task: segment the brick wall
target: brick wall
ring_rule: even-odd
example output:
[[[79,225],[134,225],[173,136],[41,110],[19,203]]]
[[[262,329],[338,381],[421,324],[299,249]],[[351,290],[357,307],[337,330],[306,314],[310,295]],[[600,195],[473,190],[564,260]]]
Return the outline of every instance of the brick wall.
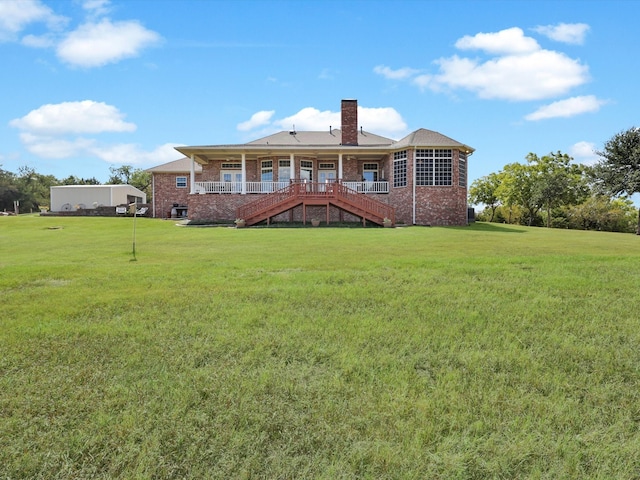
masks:
[[[467,225],[467,188],[459,186],[458,150],[454,150],[453,157],[452,186],[416,186],[416,203],[415,222],[418,225],[449,226]],[[413,175],[413,150],[407,150],[407,186],[398,188],[390,187],[389,204],[396,208],[396,223],[413,224],[413,189],[412,185]],[[393,173],[391,165],[388,172],[389,180],[393,185]]]
[[[189,197],[190,185],[189,173],[180,174],[172,173],[153,173],[154,188],[153,203],[153,216],[157,218],[170,218],[173,204],[186,205]],[[187,176],[187,184],[186,188],[176,188],[176,177]],[[201,181],[201,175],[196,173],[196,181]]]
[[[217,222],[229,222],[235,220],[237,207],[256,200],[262,195],[217,194],[189,195],[189,189],[175,189],[175,175],[156,174],[156,216],[165,218],[170,215],[171,206],[176,203],[189,206],[188,215],[190,220]],[[459,186],[458,151],[453,151],[452,186],[416,186],[416,202],[415,223],[419,225],[467,225],[467,188]],[[413,224],[413,149],[408,149],[407,154],[407,187],[393,188],[393,155],[378,161],[380,177],[390,182],[390,194],[375,194],[370,196],[396,208],[396,223]],[[343,161],[343,177],[345,181],[362,181],[362,168],[364,161],[348,161]],[[203,167],[203,180],[219,181],[220,164],[216,161]],[[343,221],[348,222],[359,221],[359,218],[331,206],[330,217],[331,222]],[[293,210],[293,214],[287,212],[274,218],[275,221],[302,221],[302,207],[298,207]],[[258,162],[248,160],[246,164],[247,170],[247,181],[259,181]],[[307,207],[307,220],[318,218],[324,221],[326,217],[325,207]],[[299,177],[299,168],[301,157],[295,157],[296,177]],[[277,159],[283,157],[274,157],[274,179],[277,178]],[[317,159],[313,165],[317,169]],[[317,178],[317,170],[313,176]]]

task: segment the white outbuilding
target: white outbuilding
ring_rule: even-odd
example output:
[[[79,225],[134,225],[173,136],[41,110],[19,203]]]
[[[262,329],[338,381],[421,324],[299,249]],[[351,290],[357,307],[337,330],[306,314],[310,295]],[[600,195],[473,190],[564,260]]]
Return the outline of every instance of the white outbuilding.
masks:
[[[142,191],[130,185],[69,185],[67,186],[58,186],[50,187],[50,211],[54,212],[75,211],[73,210],[95,208],[101,206],[110,206],[127,205],[133,203],[142,204],[146,204],[146,194]]]

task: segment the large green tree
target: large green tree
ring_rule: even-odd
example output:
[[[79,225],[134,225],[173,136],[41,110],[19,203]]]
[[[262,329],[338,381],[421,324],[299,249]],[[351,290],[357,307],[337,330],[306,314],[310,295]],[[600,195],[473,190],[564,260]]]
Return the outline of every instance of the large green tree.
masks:
[[[489,222],[493,222],[495,216],[495,212],[501,201],[499,195],[499,188],[502,181],[500,173],[493,173],[475,180],[471,185],[469,189],[469,202],[474,205],[482,204],[491,211]]]
[[[527,156],[527,161],[535,173],[534,180],[533,195],[536,200],[546,211],[547,227],[552,227],[552,210],[557,207],[578,204],[587,197],[588,191],[587,184],[583,177],[582,168],[578,165],[572,164],[572,157],[559,151],[540,157],[532,153]]]
[[[527,225],[532,226],[542,206],[542,201],[538,191],[536,182],[537,178],[537,171],[529,164],[516,163],[518,162],[505,165],[503,172],[502,182],[499,191],[499,195],[502,200],[504,205],[510,208],[516,205],[520,207],[525,215]]]
[[[19,168],[16,180],[16,185],[20,191],[19,199],[22,212],[37,210],[40,205],[48,205],[50,200],[50,187],[58,185],[59,181],[52,175],[45,175],[37,173],[33,167],[24,166]]]
[[[15,174],[4,169],[0,168],[0,210],[6,211],[7,210],[13,210],[14,203],[13,202],[20,199],[20,190],[18,186]]]
[[[596,152],[601,159],[593,168],[593,173],[596,184],[602,191],[614,196],[626,195],[630,196],[636,193],[640,193],[640,128],[633,127],[615,135],[605,143],[603,150]],[[636,232],[640,236],[640,210],[639,208]]]
[[[582,167],[571,163],[572,157],[559,151],[540,157],[532,152],[526,156],[527,164],[515,163],[506,165],[500,175],[501,182],[498,191],[498,195],[504,205],[510,208],[517,205],[522,209],[527,225],[531,226],[542,222],[540,212],[546,211],[546,226],[552,226],[552,211],[559,207],[579,203],[586,198],[588,191],[588,186],[583,174]]]

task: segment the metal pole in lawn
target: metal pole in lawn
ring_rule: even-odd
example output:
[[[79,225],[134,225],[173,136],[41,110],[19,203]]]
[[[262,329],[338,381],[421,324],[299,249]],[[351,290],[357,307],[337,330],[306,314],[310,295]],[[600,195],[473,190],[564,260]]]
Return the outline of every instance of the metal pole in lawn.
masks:
[[[133,203],[129,205],[129,210],[133,215],[133,239],[132,250],[133,258],[129,261],[137,261],[136,256],[136,229],[137,207],[137,203]]]

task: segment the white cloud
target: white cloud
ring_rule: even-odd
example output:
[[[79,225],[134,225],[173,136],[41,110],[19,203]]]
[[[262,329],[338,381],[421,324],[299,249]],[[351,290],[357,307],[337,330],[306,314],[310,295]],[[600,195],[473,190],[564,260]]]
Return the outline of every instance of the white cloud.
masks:
[[[127,164],[137,166],[149,166],[166,163],[176,159],[177,153],[175,149],[180,144],[167,143],[157,147],[151,151],[147,151],[135,144],[119,144],[107,146],[103,145],[99,146],[95,145],[91,148],[86,152],[108,163],[115,164]]]
[[[473,49],[482,50],[491,54],[518,54],[534,52],[541,48],[534,38],[524,36],[523,30],[517,27],[514,27],[497,32],[491,33],[479,33],[474,36],[465,36],[458,40],[455,45],[458,49],[465,50]]]
[[[23,37],[21,41],[22,44],[28,47],[37,48],[49,48],[55,46],[56,40],[54,36],[50,34],[39,35],[39,36],[29,34]]]
[[[406,133],[407,125],[400,114],[394,109],[390,107],[371,108],[363,107],[359,107],[358,112],[358,120],[365,130],[384,136],[392,137]]]
[[[82,5],[83,9],[93,16],[101,16],[107,14],[110,10],[110,0],[85,0]]]
[[[126,164],[138,166],[150,166],[156,164],[160,164],[175,160],[176,156],[175,147],[180,144],[166,143],[150,151],[143,150],[139,145],[123,143],[111,145],[99,142],[95,139],[80,137],[71,139],[46,136],[41,136],[23,133],[20,137],[27,150],[38,157],[52,159],[62,159],[80,157],[93,157],[112,164]]]
[[[522,101],[549,98],[563,94],[575,87],[584,84],[588,78],[588,71],[587,67],[561,53],[547,50],[539,50],[521,55],[509,55],[500,57],[481,63],[476,60],[455,56],[439,60],[440,73],[433,76],[428,85],[437,89],[448,88],[461,88],[475,92],[480,98]]]
[[[95,141],[91,139],[81,138],[70,139],[44,135],[36,135],[28,132],[20,133],[20,139],[30,153],[42,158],[61,159],[73,157],[85,152],[94,146]]]
[[[537,26],[533,30],[553,40],[570,44],[581,45],[584,43],[585,37],[590,28],[588,24],[581,23],[571,24],[561,23],[557,25]]]
[[[124,122],[124,115],[116,107],[100,102],[86,100],[78,102],[65,102],[57,104],[47,104],[33,110],[23,117],[11,121],[10,125],[33,134],[42,135],[55,135],[71,133],[131,132],[136,130],[136,124]]]
[[[561,117],[566,118],[571,117],[585,113],[597,112],[606,102],[598,99],[592,95],[587,96],[579,96],[551,103],[542,107],[525,117],[526,120],[533,121]]]
[[[478,57],[473,58],[455,55],[434,61],[438,68],[438,73],[422,73],[418,70],[407,67],[397,70],[384,66],[376,66],[373,71],[390,79],[406,80],[423,90],[428,88],[434,91],[466,90],[486,99],[500,99],[512,101],[526,101],[550,98],[565,94],[575,87],[582,85],[589,80],[589,70],[587,66],[561,52],[544,49],[532,38],[525,36],[522,29],[516,27],[493,33],[480,33],[476,35],[462,37],[455,44],[459,50],[479,50],[490,55],[486,58]]]
[[[328,130],[329,126],[335,128],[339,128],[341,116],[339,112],[321,111],[312,107],[305,107],[297,113],[291,116],[275,121],[274,124],[284,130],[291,129],[294,125],[297,130],[317,131],[324,130]]]
[[[339,129],[341,125],[341,112],[321,111],[313,107],[306,107],[294,114],[283,118],[270,121],[274,113],[273,111],[264,111],[254,114],[250,120],[239,124],[238,129],[245,131],[259,127],[266,127],[259,132],[266,135],[279,130],[290,130],[294,128],[299,131],[328,131],[329,127]],[[392,137],[406,134],[407,125],[400,114],[394,109],[389,107],[375,108],[369,108],[358,106],[358,123],[364,130],[374,132],[379,135]],[[254,121],[254,116],[264,121]],[[245,127],[251,127],[240,129],[241,125]]]
[[[594,152],[596,152],[596,148],[595,144],[591,142],[582,141],[575,144],[570,148],[569,153],[570,156],[580,163],[588,165],[595,164],[599,160],[599,156]]]
[[[72,31],[63,31],[70,19],[57,15],[39,0],[0,0],[0,42],[18,40],[21,33],[30,25],[36,23],[46,23],[48,31],[36,34],[27,34],[20,40],[24,46],[38,48],[55,48],[58,58],[69,65],[90,68],[117,62],[123,59],[138,56],[143,49],[158,44],[162,38],[157,32],[147,29],[135,20],[113,22],[103,16],[110,11],[110,0],[83,0],[82,7],[86,13],[85,23]]]
[[[128,133],[136,130],[136,125],[124,121],[124,115],[116,107],[100,102],[86,100],[78,102],[68,102],[44,105],[22,117],[11,121],[10,125],[21,130],[20,140],[29,152],[43,158],[60,159],[80,157],[94,157],[109,163],[137,165],[150,165],[164,163],[176,159],[175,144],[164,144],[150,151],[144,150],[138,145],[127,143],[110,144],[95,138],[88,138],[84,135],[99,135],[105,133]]]
[[[38,0],[2,0],[0,3],[0,41],[6,41],[15,40],[20,32],[30,24],[38,22],[44,22],[50,28],[55,30],[63,26],[67,23],[68,19],[62,16],[57,15],[47,6]]]
[[[113,63],[123,59],[137,56],[142,49],[159,43],[161,39],[160,35],[145,28],[136,21],[112,22],[108,19],[104,19],[97,23],[88,23],[80,26],[77,30],[70,32],[57,48],[57,55],[62,61],[71,65],[90,68],[102,66],[109,63]]]
[[[404,67],[396,70],[394,70],[389,67],[383,65],[379,65],[374,67],[373,71],[377,74],[391,80],[401,80],[410,78],[417,74],[420,71],[408,67]]]
[[[241,123],[237,125],[237,129],[241,131],[248,131],[269,124],[270,120],[276,111],[261,111],[256,113],[252,115],[250,120]]]

